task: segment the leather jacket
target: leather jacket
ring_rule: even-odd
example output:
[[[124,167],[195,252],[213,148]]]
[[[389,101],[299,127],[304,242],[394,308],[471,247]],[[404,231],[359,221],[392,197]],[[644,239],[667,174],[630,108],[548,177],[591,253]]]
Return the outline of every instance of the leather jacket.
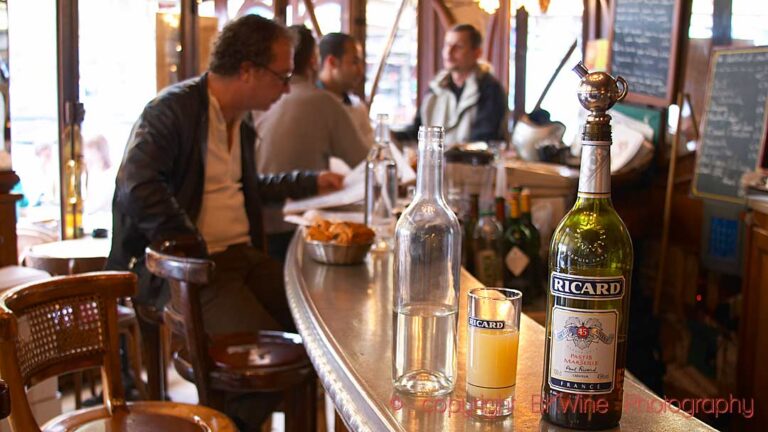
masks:
[[[201,255],[207,255],[204,242],[195,224],[202,204],[208,131],[208,105],[207,74],[200,76],[174,85],[166,89],[147,105],[132,130],[117,177],[113,205],[113,228],[112,247],[106,268],[112,270],[132,270],[139,275],[139,293],[136,300],[161,306],[167,300],[168,294],[162,283],[149,275],[143,265],[145,249],[150,243],[171,238],[197,238],[200,242]],[[317,174],[308,172],[295,172],[271,175],[256,174],[255,147],[256,134],[249,121],[243,120],[240,128],[242,164],[242,187],[249,225],[249,234],[253,247],[264,249],[262,202],[275,202],[290,198],[299,198],[317,193]]]

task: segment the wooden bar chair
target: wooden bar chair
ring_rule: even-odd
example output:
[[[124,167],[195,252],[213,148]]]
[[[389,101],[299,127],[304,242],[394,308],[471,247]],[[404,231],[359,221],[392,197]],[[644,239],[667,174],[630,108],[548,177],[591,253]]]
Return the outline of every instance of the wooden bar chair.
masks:
[[[316,375],[303,347],[300,335],[276,331],[261,331],[250,334],[241,333],[209,336],[203,327],[202,310],[199,296],[200,290],[212,280],[214,264],[211,260],[187,257],[185,252],[190,246],[181,241],[168,241],[147,247],[146,266],[152,273],[165,279],[170,285],[171,299],[165,310],[164,318],[172,333],[182,339],[184,347],[173,354],[174,366],[181,376],[196,384],[200,403],[222,411],[226,393],[282,392],[286,431],[316,431]]]
[[[210,408],[194,405],[155,401],[125,402],[118,351],[117,299],[136,294],[136,276],[128,272],[99,272],[72,276],[58,277],[13,288],[0,295],[0,374],[8,382],[13,410],[9,418],[13,431],[49,431],[53,432],[78,431],[169,431],[173,432],[200,431],[222,431],[233,432],[237,430],[232,421],[221,413]],[[26,397],[25,387],[60,374],[96,367],[101,369],[104,405],[63,414],[38,427]]]
[[[141,399],[148,399],[148,392],[142,377],[142,363],[140,331],[136,315],[132,307],[118,304],[118,332],[126,337],[128,360],[135,378],[135,385]],[[28,267],[46,271],[53,276],[63,276],[103,270],[107,259],[103,257],[71,258],[64,258],[39,255],[32,249],[26,253],[24,264]],[[83,372],[78,372],[73,375],[75,394],[75,407],[78,409],[82,407],[82,392]],[[93,379],[91,385],[91,392],[95,393]]]
[[[12,411],[9,420],[14,431],[110,431],[114,432],[143,431],[222,431],[233,432],[237,430],[231,420],[218,411],[205,407],[167,402],[126,402],[120,375],[117,328],[117,299],[133,295],[136,290],[136,276],[128,272],[98,272],[72,276],[57,277],[12,288],[0,295],[0,374],[9,383]],[[28,402],[25,387],[61,374],[100,366],[104,393],[104,405],[66,413],[51,420],[41,427],[37,425]]]

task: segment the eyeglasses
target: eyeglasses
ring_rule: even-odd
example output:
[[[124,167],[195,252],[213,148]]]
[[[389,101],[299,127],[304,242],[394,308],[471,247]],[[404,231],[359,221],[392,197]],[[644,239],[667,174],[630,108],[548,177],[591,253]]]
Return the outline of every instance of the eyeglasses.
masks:
[[[266,66],[259,66],[269,72],[282,82],[283,85],[288,85],[292,77],[293,73],[281,74],[271,69],[270,67]]]

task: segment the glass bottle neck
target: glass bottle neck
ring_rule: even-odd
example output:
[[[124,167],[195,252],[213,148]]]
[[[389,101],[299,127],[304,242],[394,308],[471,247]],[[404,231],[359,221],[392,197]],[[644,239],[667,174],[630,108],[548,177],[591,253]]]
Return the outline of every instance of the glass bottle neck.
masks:
[[[414,199],[425,198],[435,198],[443,201],[443,162],[444,158],[442,142],[434,140],[426,139],[419,143],[419,147],[417,173],[416,192]]]
[[[376,125],[375,132],[374,140],[377,145],[386,146],[390,142],[389,135],[389,128],[387,124],[380,123]]]
[[[578,194],[579,201],[583,198],[610,198],[610,149],[611,141],[582,141],[582,147],[581,162],[579,179]]]

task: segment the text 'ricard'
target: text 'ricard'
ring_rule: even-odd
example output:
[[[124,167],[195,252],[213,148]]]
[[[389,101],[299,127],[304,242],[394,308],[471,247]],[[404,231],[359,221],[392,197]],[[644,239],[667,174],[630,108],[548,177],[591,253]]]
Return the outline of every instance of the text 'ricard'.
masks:
[[[486,320],[478,319],[473,317],[469,317],[469,325],[472,327],[487,329],[501,330],[505,328],[505,322],[503,321]]]
[[[576,276],[553,272],[550,279],[550,290],[553,295],[570,298],[597,300],[604,300],[619,299],[624,296],[625,288],[625,280],[623,276],[615,277],[590,277]]]

